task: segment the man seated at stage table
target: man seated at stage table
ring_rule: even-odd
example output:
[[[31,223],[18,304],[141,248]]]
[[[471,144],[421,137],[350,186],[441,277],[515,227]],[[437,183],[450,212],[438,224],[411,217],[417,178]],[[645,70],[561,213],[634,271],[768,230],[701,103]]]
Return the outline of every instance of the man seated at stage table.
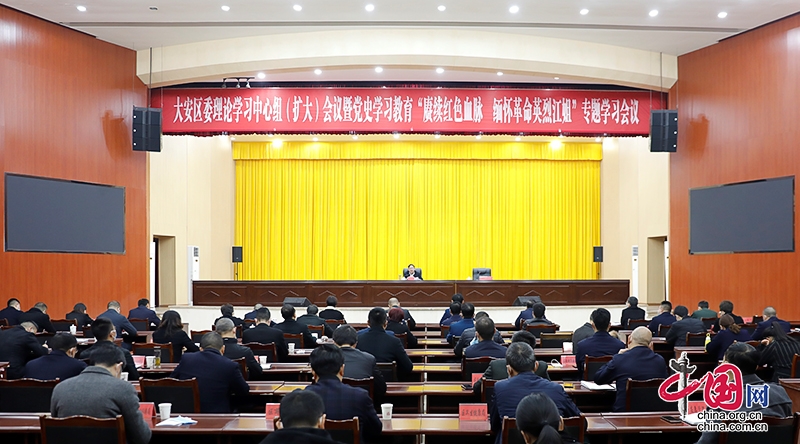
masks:
[[[653,317],[651,321],[648,325],[648,327],[654,335],[658,333],[659,327],[661,325],[672,325],[676,320],[675,316],[671,313],[672,311],[672,304],[668,301],[662,301],[659,307],[659,313],[657,316]]]
[[[367,333],[361,334],[358,338],[357,349],[370,354],[375,357],[376,361],[380,363],[387,363],[396,362],[398,376],[404,376],[410,374],[413,369],[413,365],[402,345],[399,339],[392,335],[386,335],[387,315],[384,309],[375,307],[369,311],[368,318],[368,322],[370,329]]]
[[[161,321],[154,310],[150,309],[150,303],[148,299],[144,298],[138,300],[137,307],[129,311],[128,319],[146,319],[149,323],[150,330],[152,330],[160,325]]]
[[[51,348],[50,354],[45,355],[30,361],[25,365],[25,378],[43,380],[51,380],[58,379],[62,381],[78,375],[87,367],[86,363],[75,358],[78,343],[75,337],[68,333],[57,333],[54,337],[49,340],[48,344]]]
[[[114,418],[119,415],[123,416],[126,439],[129,444],[147,444],[151,437],[151,430],[139,410],[139,399],[133,385],[119,379],[125,360],[123,356],[124,350],[109,342],[101,342],[94,346],[92,365],[83,370],[81,374],[60,383],[54,388],[51,399],[51,415],[55,418],[83,415],[98,418]],[[76,436],[75,441],[80,442],[82,437]]]
[[[316,347],[316,339],[311,334],[307,326],[296,321],[295,317],[296,315],[295,307],[289,304],[284,304],[281,310],[281,315],[285,321],[276,325],[273,327],[287,334],[302,334],[303,338],[303,343],[305,348],[312,348]]]
[[[245,314],[243,319],[246,320],[255,320],[256,316],[258,310],[264,306],[260,303],[256,303],[253,310],[252,311]]]
[[[594,382],[598,384],[605,384],[616,383],[617,392],[613,412],[623,412],[626,408],[626,388],[628,380],[642,381],[655,378],[667,378],[666,364],[662,356],[654,353],[652,349],[652,332],[644,326],[639,326],[631,334],[628,348],[622,349],[606,364],[595,373]]]
[[[393,308],[401,308],[404,313],[404,319],[406,323],[410,329],[414,329],[416,327],[416,323],[408,310],[404,308],[402,308],[398,299],[393,297],[389,299],[388,304],[388,309],[386,309],[387,315],[389,310]]]
[[[216,332],[223,338],[224,348],[223,356],[232,360],[241,358],[245,358],[245,362],[248,370],[250,379],[258,379],[262,374],[262,369],[260,364],[256,359],[252,350],[249,348],[238,344],[234,329],[233,322],[229,319],[220,319],[216,324]]]
[[[461,359],[463,354],[463,350],[471,345],[477,344],[478,340],[476,336],[476,332],[474,327],[464,330],[454,348],[454,353],[456,358]],[[499,331],[495,331],[493,338],[493,341],[498,344],[504,345],[505,341]],[[474,318],[476,321],[481,318],[489,316],[487,312],[482,311],[475,314]]]
[[[14,326],[20,323],[18,319],[21,313],[20,303],[18,299],[14,298],[10,298],[7,302],[7,307],[0,311],[0,319],[6,319],[9,326]]]
[[[404,322],[404,314],[401,308],[392,308],[388,313],[388,321],[386,331],[395,334],[406,334],[407,348],[414,349],[418,347],[418,341],[409,328]]]
[[[719,318],[726,314],[730,315],[733,319],[735,324],[744,324],[743,320],[740,316],[733,314],[734,305],[731,301],[727,300],[720,301],[719,308],[718,318],[712,327],[712,331],[719,332],[720,328],[719,323]]]
[[[326,418],[324,401],[315,392],[298,389],[284,396],[280,403],[279,412],[280,419],[277,423],[277,429],[262,440],[259,444],[342,444],[332,439],[330,435],[324,428]]]
[[[37,302],[31,309],[26,312],[20,314],[18,318],[19,323],[30,322],[35,322],[39,332],[57,333],[51,322],[49,315],[47,315],[47,305],[42,302]]]
[[[74,304],[73,310],[65,315],[65,319],[72,320],[72,319],[76,320],[77,324],[77,331],[81,331],[83,327],[91,325],[93,321],[91,317],[87,314],[87,308],[85,304],[81,303]]]
[[[446,337],[447,341],[452,344],[455,342],[455,337],[460,337],[464,331],[469,328],[474,328],[474,320],[475,308],[473,304],[467,302],[461,305],[461,311],[463,318],[461,321],[455,322],[450,325],[450,329]]]
[[[232,304],[226,303],[221,306],[220,309],[222,316],[214,320],[214,324],[221,319],[225,318],[230,319],[233,323],[236,328],[244,323],[243,319],[233,316],[234,308]]]
[[[262,306],[257,312],[255,319],[256,323],[255,327],[243,330],[243,344],[254,343],[258,343],[265,344],[274,343],[278,361],[287,361],[288,357],[288,348],[283,336],[283,332],[276,328],[270,327],[270,320],[271,314],[268,308]]]
[[[698,319],[689,316],[688,308],[679,304],[674,310],[674,314],[677,320],[668,331],[665,338],[667,344],[674,346],[685,346],[687,333],[704,333],[707,331],[702,321]]]
[[[409,264],[407,268],[403,272],[403,279],[410,280],[423,280],[422,277],[421,270],[416,269],[413,264]]]
[[[768,328],[773,327],[773,323],[776,322],[780,325],[784,332],[788,334],[791,330],[791,326],[789,322],[778,319],[775,307],[769,306],[763,310],[763,321],[757,324],[757,328],[753,333],[751,339],[754,340],[760,340],[764,338],[764,331]]]
[[[354,328],[349,325],[342,325],[334,331],[333,338],[334,343],[342,350],[345,365],[344,372],[344,377],[352,379],[364,379],[373,378],[373,388],[375,400],[381,400],[386,392],[387,388],[386,383],[382,374],[378,368],[375,357],[370,354],[357,349],[358,337]]]
[[[592,336],[583,340],[579,343],[574,345],[577,368],[582,376],[585,357],[588,356],[594,357],[614,355],[626,346],[618,339],[612,337],[608,332],[611,316],[609,311],[603,308],[598,308],[592,312],[590,319],[595,332]]]
[[[632,296],[627,299],[626,308],[622,310],[620,322],[622,329],[628,329],[628,320],[636,320],[645,319],[646,314],[644,310],[638,306],[638,297]]]
[[[116,332],[123,340],[122,347],[128,351],[132,350],[132,345],[133,339],[137,336],[138,332],[129,321],[126,317],[120,314],[121,309],[120,302],[112,300],[107,305],[107,310],[99,315],[97,319],[102,318],[109,319],[113,324]]]
[[[332,337],[333,331],[332,327],[325,322],[326,321],[317,315],[319,310],[317,306],[313,304],[307,307],[307,314],[300,316],[297,320],[298,323],[303,324],[307,326],[324,326],[324,336],[327,336],[328,338]]]
[[[305,389],[320,395],[324,402],[327,419],[334,420],[344,420],[358,417],[361,437],[361,442],[374,443],[381,441],[382,422],[378,417],[368,392],[364,388],[350,386],[342,382],[344,371],[344,359],[342,351],[334,345],[324,344],[315,349],[309,357],[309,361],[314,379],[314,383]]]
[[[338,304],[338,299],[334,296],[331,295],[326,298],[326,308],[319,313],[319,317],[326,320],[335,320],[344,321],[345,319],[343,314],[339,310],[335,309]]]
[[[95,347],[100,343],[109,342],[113,344],[117,334],[116,330],[111,320],[104,318],[97,318],[93,323],[91,327],[91,331],[97,343],[78,353],[78,359],[89,359],[91,363]],[[128,380],[134,381],[139,379],[139,374],[137,370],[131,354],[128,350],[122,349],[123,352],[124,364],[122,371],[128,373]]]
[[[709,304],[706,300],[702,300],[698,302],[698,309],[692,313],[692,317],[697,319],[710,318],[717,318],[719,313],[712,311],[714,310],[709,309]]]
[[[446,308],[444,312],[442,317],[439,322],[440,326],[443,325],[449,325],[454,322],[461,319],[460,318],[456,320],[451,321],[446,324],[443,323],[455,314],[450,308]],[[464,300],[463,295],[459,293],[455,293],[451,298],[451,302],[450,306],[452,307],[453,303],[457,303],[459,306],[463,304]]]
[[[525,326],[530,325],[554,325],[554,323],[549,320],[545,318],[545,314],[546,306],[542,303],[537,301],[532,307],[532,313],[533,317],[530,319],[525,321],[524,324]]]
[[[25,367],[28,360],[37,357],[47,355],[49,352],[48,348],[40,345],[35,335],[37,327],[34,323],[28,321],[4,330],[0,330],[0,361],[10,363],[6,369],[6,375],[7,379],[20,379],[24,377]]]
[[[521,400],[530,393],[539,392],[545,394],[554,401],[562,417],[570,417],[579,416],[581,412],[565,392],[561,385],[539,377],[533,372],[536,362],[533,348],[523,342],[516,342],[509,346],[506,355],[506,361],[509,378],[496,383],[492,400],[490,418],[492,431],[496,436],[496,444],[501,442],[502,417],[515,417],[517,407]]]
[[[494,321],[488,316],[475,320],[475,330],[479,342],[469,346],[463,351],[466,358],[491,357],[501,359],[505,357],[506,351],[506,347],[497,343],[493,339],[496,331]]]
[[[248,395],[249,387],[243,377],[239,364],[223,356],[225,345],[222,337],[216,331],[203,335],[200,344],[200,352],[186,354],[173,372],[170,377],[182,380],[197,378],[200,395],[200,405],[202,413],[232,413],[230,400],[231,394],[240,395]]]
[[[440,322],[440,326],[445,327],[443,326],[448,326],[448,327],[454,323],[459,321],[463,319],[461,315],[461,304],[455,301],[450,304],[450,306],[448,309],[449,317],[445,318],[444,320]]]

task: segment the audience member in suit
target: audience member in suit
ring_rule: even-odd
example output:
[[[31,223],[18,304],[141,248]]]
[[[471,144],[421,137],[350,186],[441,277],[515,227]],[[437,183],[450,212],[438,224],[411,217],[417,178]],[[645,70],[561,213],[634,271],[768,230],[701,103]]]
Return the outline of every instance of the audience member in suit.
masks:
[[[467,302],[461,305],[461,311],[463,318],[461,321],[455,322],[450,325],[450,329],[445,339],[450,343],[455,344],[455,337],[460,337],[464,331],[469,328],[474,328],[474,320],[475,308],[473,304]]]
[[[138,300],[137,307],[129,311],[128,319],[145,319],[149,321],[150,330],[154,329],[160,325],[161,321],[154,310],[151,309],[149,299],[142,299]]]
[[[532,310],[534,303],[531,299],[526,302],[526,309],[521,311],[515,321],[514,325],[516,329],[522,329],[524,323],[528,320],[533,319],[533,314]]]
[[[452,308],[446,308],[439,323],[441,327],[441,325],[450,325],[453,321],[448,322],[450,323],[444,324],[448,319],[458,313],[453,313]],[[464,298],[463,300],[463,295],[459,293],[455,293],[451,298],[451,302],[450,307],[452,307],[454,303],[458,304],[459,306],[463,304]],[[460,308],[459,311],[460,314]]]
[[[75,337],[68,333],[58,333],[47,342],[51,348],[50,354],[39,357],[28,362],[25,367],[25,378],[44,380],[51,380],[58,379],[62,381],[78,375],[87,367],[87,364],[75,358],[78,343]]]
[[[7,379],[20,379],[24,377],[26,363],[31,359],[46,355],[50,352],[47,347],[41,346],[35,336],[38,327],[33,322],[27,321],[12,328],[0,331],[0,361],[8,362],[9,364],[6,370]]]
[[[342,313],[335,308],[338,304],[338,299],[334,296],[328,296],[326,299],[326,308],[319,313],[319,317],[320,317],[326,320],[337,320],[344,321],[345,319]]]
[[[401,308],[392,308],[388,313],[388,321],[386,331],[390,331],[396,334],[406,334],[407,348],[414,349],[418,347],[418,341],[409,328],[404,322],[404,314]]]
[[[448,313],[450,314],[447,318],[440,322],[440,326],[449,326],[456,322],[457,322],[463,319],[461,315],[461,304],[457,302],[453,302],[450,304],[450,308],[448,308]]]
[[[268,308],[263,307],[258,310],[255,318],[256,324],[254,328],[246,329],[243,333],[243,344],[254,343],[267,344],[271,343],[275,344],[276,352],[278,361],[288,361],[288,348],[283,335],[283,331],[276,328],[270,327],[270,320],[271,314]]]
[[[303,324],[307,326],[324,326],[324,336],[327,336],[328,338],[332,337],[333,333],[332,327],[325,322],[325,320],[318,316],[319,308],[313,304],[307,307],[307,314],[300,316],[297,320],[298,323]]]
[[[128,444],[147,444],[151,437],[150,420],[145,421],[139,409],[139,399],[133,385],[119,379],[124,365],[123,350],[111,343],[104,342],[94,345],[93,364],[82,371],[79,375],[59,383],[54,389],[51,398],[51,415],[55,418],[83,415],[98,418],[112,418],[122,416]],[[81,440],[76,435],[75,440]]]
[[[687,333],[703,333],[707,331],[702,321],[698,319],[689,316],[688,308],[684,306],[680,305],[675,308],[674,313],[677,320],[671,327],[667,333],[665,338],[667,343],[672,346],[685,346]]]
[[[387,316],[385,310],[376,307],[370,310],[368,316],[369,332],[359,335],[358,342],[356,347],[360,350],[370,354],[375,357],[376,361],[380,363],[387,363],[396,362],[398,375],[403,376],[410,374],[414,366],[411,361],[398,338],[386,334],[385,327],[387,324]]]
[[[772,382],[778,382],[778,378],[787,378],[791,377],[792,358],[796,354],[800,354],[800,342],[787,335],[781,326],[776,321],[772,326],[764,331],[764,338],[757,349],[762,353],[759,361],[760,365],[768,365],[774,369],[772,377]]]
[[[659,327],[661,325],[672,325],[676,320],[675,316],[671,313],[672,311],[672,304],[668,301],[663,301],[659,307],[659,314],[652,318],[651,322],[649,323],[648,327],[654,335],[658,333]]]
[[[261,307],[262,309],[263,305],[259,303],[255,303],[253,311],[249,312],[245,314],[243,319],[246,320],[255,320],[256,318],[257,312]]]
[[[378,369],[375,357],[370,354],[357,349],[358,337],[354,328],[348,325],[342,325],[334,331],[333,339],[335,344],[342,350],[345,366],[344,377],[355,379],[364,379],[373,378],[373,389],[376,403],[383,398],[387,389],[386,382],[380,370]]]
[[[740,316],[733,314],[734,305],[731,301],[723,300],[719,305],[720,312],[718,314],[720,317],[726,314],[730,315],[734,320],[734,324],[744,324],[743,320]],[[720,328],[719,323],[719,318],[718,318],[712,327],[713,332],[719,332]]]
[[[285,333],[292,334],[302,334],[303,338],[303,346],[306,348],[312,348],[316,346],[316,341],[311,334],[307,326],[296,321],[295,318],[296,314],[295,309],[292,305],[284,304],[281,310],[281,314],[284,320],[282,323],[275,325],[275,328]]]
[[[492,400],[490,418],[492,432],[496,434],[496,444],[501,442],[502,417],[506,416],[511,417],[516,416],[517,406],[524,397],[530,393],[539,392],[544,394],[554,401],[562,417],[570,417],[579,416],[581,413],[560,385],[537,376],[533,372],[536,362],[533,349],[527,344],[523,342],[516,342],[509,346],[506,355],[506,360],[509,378],[496,383]]]
[[[258,379],[262,374],[262,369],[260,364],[256,359],[252,350],[245,346],[239,345],[235,333],[233,323],[230,319],[220,319],[216,324],[216,332],[223,338],[224,346],[223,356],[233,360],[241,358],[245,358],[246,367],[247,367],[250,379]]]
[[[172,349],[172,363],[179,363],[183,355],[184,349],[188,352],[197,352],[200,350],[183,329],[183,324],[179,313],[173,310],[169,310],[164,313],[160,324],[157,329],[153,334],[153,342],[162,344],[167,343],[171,343]]]
[[[367,391],[359,387],[353,387],[343,383],[342,379],[344,374],[344,357],[342,351],[336,346],[329,344],[324,344],[314,350],[309,357],[314,383],[305,389],[315,393],[323,399],[327,418],[331,420],[344,420],[358,417],[361,437],[361,441],[367,443],[376,443],[381,441],[382,422],[377,415],[373,403]]]
[[[549,320],[545,318],[545,314],[546,306],[542,303],[538,302],[533,304],[532,310],[533,318],[525,321],[524,325],[554,325],[554,323]]]
[[[576,362],[579,374],[583,374],[583,368],[586,355],[587,356],[595,357],[613,355],[617,354],[619,350],[626,346],[619,340],[609,335],[608,330],[610,323],[611,316],[607,309],[599,308],[592,312],[590,319],[595,332],[592,336],[583,340],[579,343],[574,345],[574,349],[576,357]]]
[[[485,379],[500,380],[508,378],[508,374],[507,370],[505,356],[501,359],[496,359],[491,362],[484,374]],[[536,343],[536,338],[531,332],[525,331],[519,331],[512,335],[511,343],[523,342],[535,349]],[[534,367],[534,373],[538,376],[550,380],[549,374],[547,372],[548,362],[537,360]]]
[[[591,322],[586,322],[585,324],[578,328],[574,330],[571,342],[573,343],[573,347],[583,340],[590,337],[594,334],[594,330],[592,326]]]
[[[31,309],[26,312],[20,314],[18,318],[19,323],[28,322],[34,322],[37,326],[39,332],[57,333],[51,322],[49,315],[47,315],[47,305],[42,302],[37,302]]]
[[[692,313],[692,317],[697,319],[710,318],[717,318],[718,314],[712,310],[709,309],[709,304],[706,300],[701,300],[698,304],[698,309]]]
[[[203,335],[200,345],[201,352],[186,354],[171,375],[172,378],[183,380],[197,378],[200,395],[201,413],[231,413],[230,395],[234,394],[242,396],[249,394],[249,387],[244,379],[239,365],[224,356],[225,346],[223,339],[216,331]]]
[[[463,350],[471,345],[477,344],[478,340],[474,326],[463,331],[458,341],[454,347],[454,355],[460,360],[463,354]],[[493,341],[504,346],[505,342],[500,332],[496,331],[493,337]],[[483,317],[489,317],[488,313],[482,311],[475,314],[474,319],[476,321]]]
[[[284,396],[280,403],[279,412],[280,419],[277,423],[277,429],[262,440],[259,444],[284,444],[288,443],[299,444],[342,444],[333,440],[328,432],[324,428],[326,418],[324,401],[315,392],[298,389]]]
[[[7,307],[0,311],[0,319],[6,319],[9,326],[19,325],[19,316],[22,312],[21,313],[20,303],[18,299],[14,298],[10,298],[7,302]]]
[[[416,269],[413,264],[409,264],[407,268],[403,270],[402,277],[403,275],[403,279],[410,280],[423,280],[422,277],[421,269]]]
[[[791,326],[789,322],[778,319],[776,311],[773,306],[768,306],[763,311],[763,317],[764,321],[758,323],[757,328],[753,333],[751,339],[754,340],[760,340],[764,338],[764,331],[774,325],[773,323],[777,322],[787,335],[791,330]]]
[[[121,309],[120,302],[111,300],[107,305],[107,311],[99,315],[98,318],[105,318],[111,320],[118,334],[120,334],[123,339],[122,347],[128,350],[132,349],[132,343],[138,332],[128,320],[127,318],[120,314]]]
[[[388,315],[388,310],[395,308],[401,308],[404,313],[404,319],[409,328],[413,330],[416,326],[416,323],[412,316],[408,310],[401,307],[399,300],[396,298],[390,298],[388,302],[389,307],[386,311]]]
[[[720,332],[713,336],[710,342],[705,345],[706,353],[712,356],[717,356],[717,360],[722,360],[729,346],[735,342],[746,342],[750,340],[750,335],[745,331],[741,330],[740,326],[734,323],[733,318],[729,315],[725,314],[718,320],[721,328]]]
[[[65,319],[69,320],[73,319],[77,321],[77,330],[81,331],[83,327],[91,325],[93,321],[91,317],[87,314],[87,308],[85,304],[81,303],[78,303],[74,305],[73,311],[65,315]]]
[[[621,350],[606,364],[595,372],[594,381],[598,384],[605,384],[616,383],[617,391],[616,398],[613,408],[614,412],[622,412],[626,410],[626,388],[628,380],[642,381],[655,378],[667,378],[666,364],[662,356],[655,354],[651,348],[652,334],[647,327],[639,326],[631,334],[629,347]]]
[[[632,319],[635,320],[645,319],[645,311],[641,308],[638,307],[638,298],[634,296],[630,296],[627,301],[626,308],[622,310],[621,316],[620,323],[623,329],[628,329],[628,321]]]
[[[89,359],[91,365],[96,345],[106,342],[109,342],[113,344],[117,334],[114,324],[107,318],[97,318],[92,324],[91,331],[96,341],[94,345],[78,353],[78,359]],[[123,353],[124,365],[122,371],[128,373],[128,380],[135,381],[139,379],[139,375],[132,357],[128,350],[122,349]]]
[[[475,321],[475,326],[476,334],[479,339],[478,343],[471,345],[464,350],[464,356],[467,358],[490,357],[501,359],[505,357],[506,351],[506,347],[493,341],[494,333],[496,332],[495,325],[492,319],[486,316]]]
[[[233,316],[234,308],[232,304],[226,303],[221,306],[220,309],[222,316],[218,318],[214,321],[214,324],[221,319],[224,318],[230,319],[234,324],[235,328],[244,323],[243,319]]]
[[[569,444],[578,442],[564,431],[564,423],[556,405],[545,393],[531,393],[521,400],[516,410],[516,420],[517,428],[526,444]]]
[[[747,343],[734,343],[727,350],[724,361],[733,364],[742,371],[742,385],[760,385],[766,384],[755,373],[758,366],[760,352]],[[749,409],[744,401],[738,411],[759,411],[764,416],[783,418],[792,416],[797,406],[793,409],[791,399],[781,385],[773,382],[767,383],[769,390],[768,407],[754,402]],[[716,432],[703,432],[697,444],[718,444],[720,435]]]

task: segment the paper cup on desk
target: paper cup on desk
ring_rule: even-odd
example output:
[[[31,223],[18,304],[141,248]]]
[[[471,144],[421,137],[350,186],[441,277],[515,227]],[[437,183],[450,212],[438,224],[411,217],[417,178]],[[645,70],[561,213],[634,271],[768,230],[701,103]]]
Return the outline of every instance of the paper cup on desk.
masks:
[[[170,418],[171,412],[171,403],[161,403],[159,404],[158,405],[159,409],[159,413],[161,421],[164,421]]]
[[[258,355],[259,362],[262,366],[263,365],[267,364],[267,356],[265,355],[260,355],[259,357]]]
[[[155,365],[155,356],[146,356],[145,358],[146,368],[152,369]]]
[[[289,344],[288,342],[288,349],[289,353],[294,353],[295,349],[295,343],[290,342]]]
[[[127,381],[129,373],[127,372],[121,372],[120,375],[120,379],[123,380]]]
[[[393,404],[389,403],[383,403],[385,404],[381,404],[382,414],[382,419],[391,420],[392,418]]]

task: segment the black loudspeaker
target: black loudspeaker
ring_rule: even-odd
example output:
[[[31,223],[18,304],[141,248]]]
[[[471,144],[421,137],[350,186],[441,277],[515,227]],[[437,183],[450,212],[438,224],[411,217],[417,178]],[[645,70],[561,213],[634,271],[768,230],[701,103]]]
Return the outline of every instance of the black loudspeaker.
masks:
[[[601,246],[594,246],[593,249],[593,262],[600,263],[604,262],[603,261],[603,247]]]
[[[677,152],[678,121],[677,110],[652,110],[651,117],[650,152]]]
[[[162,116],[161,109],[157,108],[153,108],[133,107],[133,151],[161,152],[161,130]]]
[[[307,307],[312,304],[307,298],[303,297],[285,297],[283,303],[285,305],[287,304],[296,307]]]
[[[515,306],[526,306],[529,300],[530,301],[534,303],[541,303],[542,301],[540,297],[538,296],[518,296],[514,301],[512,305]]]
[[[242,246],[233,246],[232,249],[232,262],[235,263],[242,263],[243,261],[243,253]]]

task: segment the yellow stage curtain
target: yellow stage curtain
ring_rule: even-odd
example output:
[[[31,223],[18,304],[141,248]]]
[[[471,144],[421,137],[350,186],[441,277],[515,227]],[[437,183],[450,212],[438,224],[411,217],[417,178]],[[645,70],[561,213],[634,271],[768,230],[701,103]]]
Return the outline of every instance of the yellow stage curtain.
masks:
[[[598,143],[567,143],[555,150],[547,143],[515,143],[396,142],[310,143],[285,142],[279,150],[268,143],[233,143],[233,155],[236,160],[236,244],[244,247],[244,260],[238,273],[241,280],[395,280],[409,262],[422,269],[426,280],[467,279],[474,267],[491,268],[494,279],[597,279],[597,267],[592,261],[592,246],[600,244],[600,163],[603,147]]]

